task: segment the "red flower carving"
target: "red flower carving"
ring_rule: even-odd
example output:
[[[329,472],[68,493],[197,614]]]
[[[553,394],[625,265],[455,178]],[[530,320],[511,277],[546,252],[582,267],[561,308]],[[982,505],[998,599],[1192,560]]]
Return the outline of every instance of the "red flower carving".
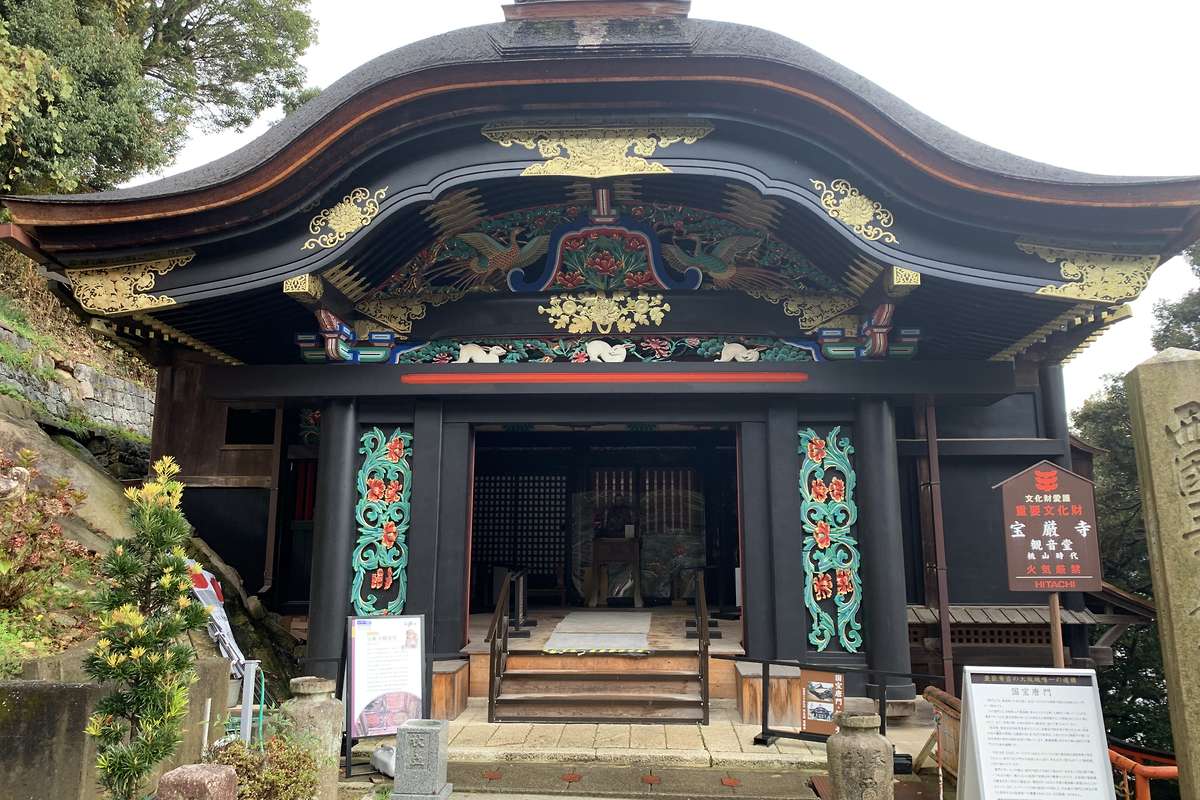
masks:
[[[641,236],[627,236],[625,239],[625,245],[627,249],[634,251],[643,251],[646,247],[646,242]]]
[[[569,206],[566,210],[567,216],[571,217],[575,217],[579,214],[580,210],[578,206]]]
[[[380,589],[383,585],[383,569],[378,569],[371,574],[370,585],[370,589]]]
[[[852,573],[846,569],[838,569],[836,572],[836,577],[837,595],[853,594],[854,589],[852,577]]]
[[[828,496],[829,490],[823,480],[819,478],[813,480],[811,487],[811,493],[814,499],[819,502],[825,502]]]
[[[599,251],[588,257],[586,265],[598,273],[607,276],[614,274],[619,267],[619,263],[609,251]]]
[[[386,457],[390,462],[395,463],[399,462],[405,455],[405,448],[403,440],[398,437],[390,440],[387,445],[386,450]]]
[[[832,499],[837,502],[842,502],[845,498],[845,483],[840,477],[834,477],[829,484],[829,492]]]
[[[385,548],[389,549],[394,546],[397,539],[397,529],[395,523],[391,521],[386,521],[382,527],[383,532],[381,542]]]
[[[698,347],[701,341],[699,337],[687,337],[684,342],[690,347]]]
[[[624,282],[627,288],[635,289],[646,287],[653,287],[658,285],[657,281],[648,270],[646,271],[626,273]]]
[[[666,358],[670,352],[670,344],[667,340],[660,338],[651,338],[642,341],[642,347],[653,352],[659,358]]]
[[[826,453],[826,442],[822,439],[811,439],[807,446],[807,453],[809,460],[819,463],[824,460]]]
[[[555,283],[567,289],[573,289],[584,283],[584,277],[577,273],[560,272],[556,277]]]
[[[393,582],[393,572],[391,567],[387,567],[385,573],[384,578],[383,589],[388,591],[391,587]]]
[[[634,206],[631,211],[632,216],[636,218],[642,218],[645,214],[645,209],[641,206]]]
[[[562,246],[564,250],[573,251],[577,251],[581,249],[585,246],[585,241],[584,237],[577,235],[563,238]]]
[[[388,483],[384,495],[384,501],[388,503],[395,503],[399,501],[402,487],[402,484],[398,481],[393,480]]]
[[[574,363],[583,363],[589,361],[589,355],[584,351],[577,351],[570,356],[570,361]]]
[[[833,592],[833,581],[831,577],[828,573],[821,573],[813,577],[812,582],[812,592],[815,599],[819,601],[830,598]]]
[[[814,534],[815,543],[822,550],[828,548],[831,543],[830,532],[830,525],[825,521],[821,521],[816,524]]]
[[[433,363],[437,363],[441,364],[450,363],[454,360],[451,354],[443,352],[436,355],[432,358]]]
[[[367,492],[367,501],[378,501],[384,498],[384,483],[382,479],[376,478],[369,478],[366,480]]]

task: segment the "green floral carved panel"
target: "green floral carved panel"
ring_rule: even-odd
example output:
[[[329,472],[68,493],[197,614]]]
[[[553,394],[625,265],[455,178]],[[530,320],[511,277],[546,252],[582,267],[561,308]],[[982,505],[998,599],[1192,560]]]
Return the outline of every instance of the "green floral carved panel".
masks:
[[[811,428],[801,430],[799,452],[802,459],[799,487],[802,500],[801,512],[804,540],[805,602],[811,619],[808,641],[819,651],[827,650],[835,638],[843,651],[857,653],[863,644],[859,614],[861,602],[860,556],[853,530],[857,517],[857,507],[854,501],[856,475],[850,460],[854,450],[848,437],[842,435],[839,426],[832,428],[824,439]]]
[[[358,500],[355,511],[358,536],[352,559],[353,577],[351,596],[354,613],[361,616],[402,613],[406,599],[408,551],[406,538],[410,523],[411,473],[410,465],[412,434],[398,429],[388,437],[378,428],[373,428],[361,436],[359,452],[364,458],[357,477]]]

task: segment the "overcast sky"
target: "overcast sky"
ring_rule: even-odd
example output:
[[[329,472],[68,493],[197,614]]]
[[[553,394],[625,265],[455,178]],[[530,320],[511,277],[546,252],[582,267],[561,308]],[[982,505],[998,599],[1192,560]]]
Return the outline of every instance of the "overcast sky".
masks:
[[[787,35],[851,68],[943,123],[972,138],[1025,157],[1083,171],[1135,175],[1200,175],[1200,105],[1195,88],[1195,36],[1200,27],[1200,3],[1181,0],[1090,0],[1039,0],[1035,2],[825,2],[793,0],[692,0],[692,16],[759,26]],[[501,0],[312,0],[312,11],[320,26],[319,39],[303,59],[311,84],[324,87],[370,58],[414,41],[455,28],[502,20]],[[1066,370],[1067,394],[1073,408],[1098,389],[1105,373],[1124,372],[1152,354],[1149,341],[1154,302],[1179,296],[1197,284],[1186,263],[1178,257],[1160,267],[1139,300],[1133,303],[1134,319],[1116,325]],[[169,173],[198,166],[233,150],[260,134],[278,111],[243,133],[196,134]]]

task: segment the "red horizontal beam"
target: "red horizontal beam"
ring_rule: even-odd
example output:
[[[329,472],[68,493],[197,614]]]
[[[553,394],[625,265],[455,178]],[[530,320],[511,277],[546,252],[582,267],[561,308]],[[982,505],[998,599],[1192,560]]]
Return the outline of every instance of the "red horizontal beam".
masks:
[[[514,372],[500,373],[439,373],[405,374],[401,376],[401,383],[423,385],[479,384],[534,384],[693,383],[725,384],[734,383],[800,383],[808,380],[808,374],[803,372],[748,372],[726,373],[692,372],[641,372],[619,373],[579,372],[518,373]]]

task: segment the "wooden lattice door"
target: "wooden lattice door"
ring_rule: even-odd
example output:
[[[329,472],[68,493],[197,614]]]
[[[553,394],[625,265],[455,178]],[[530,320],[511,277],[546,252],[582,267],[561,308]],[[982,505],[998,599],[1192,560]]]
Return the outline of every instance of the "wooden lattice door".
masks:
[[[542,472],[534,474],[476,474],[473,521],[472,568],[478,574],[488,573],[496,566],[529,570],[529,593],[554,595],[560,604],[565,602],[566,531],[568,520],[568,479],[565,473]]]

